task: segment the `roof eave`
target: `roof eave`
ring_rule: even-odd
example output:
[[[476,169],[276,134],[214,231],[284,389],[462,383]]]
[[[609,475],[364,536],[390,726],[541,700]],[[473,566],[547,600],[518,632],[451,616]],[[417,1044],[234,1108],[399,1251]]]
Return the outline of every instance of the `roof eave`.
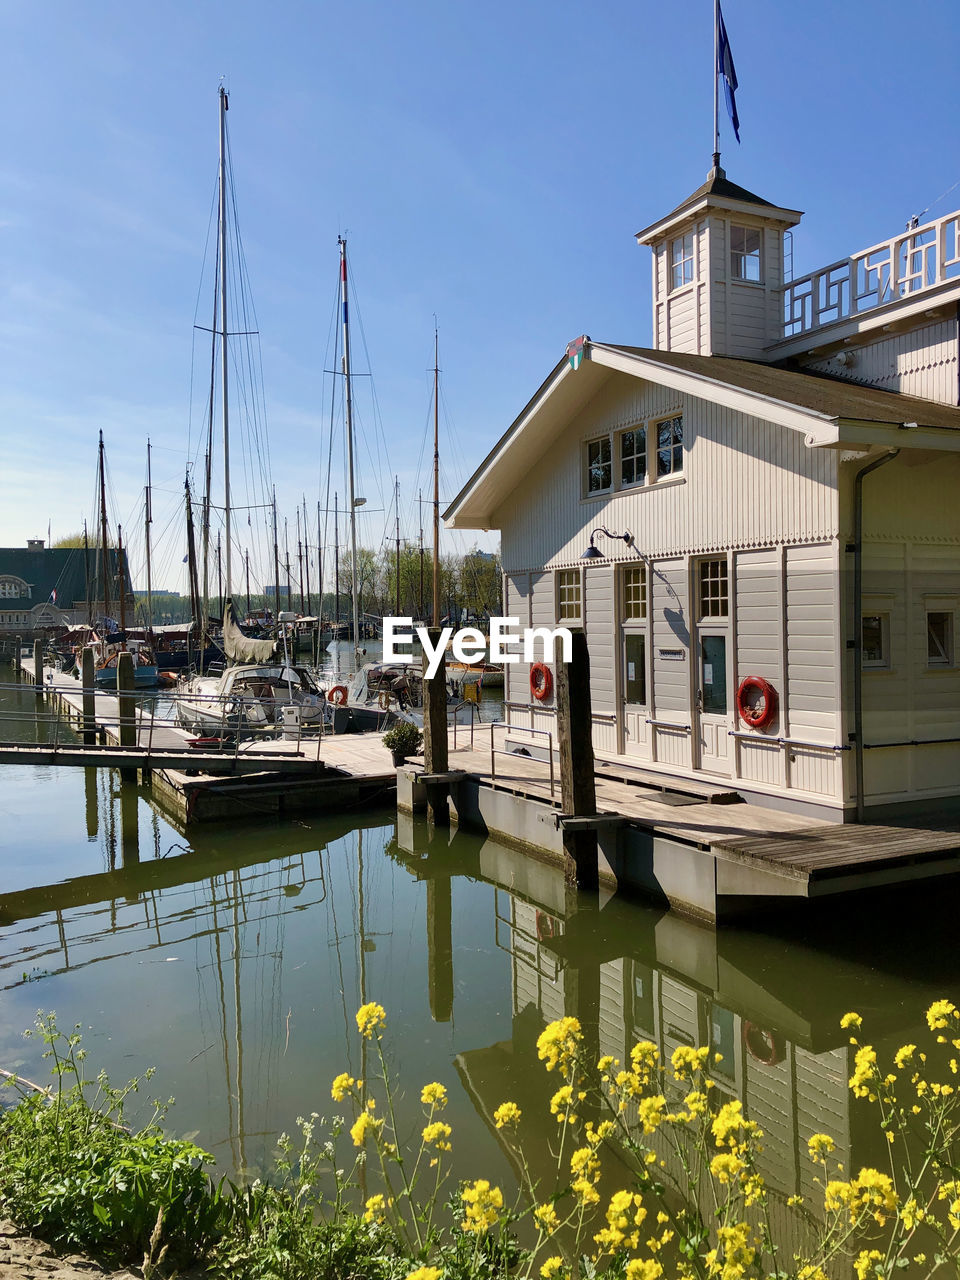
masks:
[[[747,216],[755,216],[779,222],[785,227],[795,226],[802,219],[802,212],[772,205],[747,203],[723,196],[706,194],[697,200],[679,207],[653,224],[637,232],[635,238],[640,245],[648,245],[661,238],[674,227],[692,219],[707,208],[714,208]]]

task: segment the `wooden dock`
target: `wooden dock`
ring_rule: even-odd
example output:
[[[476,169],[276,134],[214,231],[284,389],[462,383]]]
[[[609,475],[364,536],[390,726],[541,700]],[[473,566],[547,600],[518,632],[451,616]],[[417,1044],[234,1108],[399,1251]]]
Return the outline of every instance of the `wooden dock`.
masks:
[[[49,669],[44,672],[43,699],[70,731],[62,741],[36,743],[0,743],[0,764],[35,764],[122,768],[148,787],[163,810],[183,827],[196,822],[226,821],[258,817],[281,817],[290,813],[390,803],[396,791],[396,771],[379,733],[337,735],[307,731],[291,737],[273,736],[236,742],[213,751],[191,748],[192,733],[142,707],[143,695],[137,697],[135,745],[119,746],[119,706],[115,694],[98,691],[95,697],[95,745],[78,745],[73,735],[84,728],[82,687],[77,679]],[[22,668],[32,682],[33,660],[24,659]]]
[[[597,817],[566,818],[561,811],[559,781],[551,788],[549,762],[530,755],[504,754],[504,732],[478,725],[470,747],[461,732],[456,747],[451,741],[448,782],[454,819],[559,858],[564,825],[594,826],[598,835],[601,880],[634,886],[688,913],[716,920],[773,905],[774,900],[808,900],[960,872],[960,822],[934,827],[836,824],[737,801],[728,787],[694,784],[665,792],[662,781],[641,779],[628,767],[618,776],[616,763],[606,762],[596,776]],[[410,810],[423,804],[422,761],[416,759],[401,771],[397,803]],[[491,754],[491,733],[496,733],[497,753]]]

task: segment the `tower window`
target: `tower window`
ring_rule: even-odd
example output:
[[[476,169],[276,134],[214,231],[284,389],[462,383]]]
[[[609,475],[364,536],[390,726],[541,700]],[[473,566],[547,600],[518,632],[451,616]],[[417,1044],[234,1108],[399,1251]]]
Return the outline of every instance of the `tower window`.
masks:
[[[761,282],[761,229],[733,225],[730,229],[731,243],[731,274],[733,278],[753,282]]]
[[[611,440],[608,435],[602,438],[588,443],[586,449],[587,474],[587,493],[591,494],[609,490],[612,486],[612,459]]]
[[[671,251],[672,273],[672,288],[677,289],[693,281],[694,277],[694,236],[692,232],[672,241]]]

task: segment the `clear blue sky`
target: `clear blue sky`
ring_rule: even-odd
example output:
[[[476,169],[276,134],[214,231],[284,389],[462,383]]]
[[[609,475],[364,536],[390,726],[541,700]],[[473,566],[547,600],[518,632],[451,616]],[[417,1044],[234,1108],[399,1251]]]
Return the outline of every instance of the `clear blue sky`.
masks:
[[[148,434],[155,448],[156,524],[173,523],[187,451],[194,317],[216,172],[217,85],[226,76],[237,199],[260,331],[273,478],[288,517],[303,491],[313,512],[325,485],[322,441],[329,415],[329,380],[322,377],[337,277],[337,233],[345,232],[388,454],[379,470],[399,473],[405,504],[418,485],[417,464],[428,413],[434,313],[439,318],[445,411],[444,498],[449,500],[577,334],[644,346],[650,339],[648,254],[631,235],[684,198],[707,175],[712,141],[712,0],[600,5],[359,0],[351,6],[298,2],[15,3],[0,5],[2,143],[0,147],[0,546],[71,532],[92,516],[97,429],[105,431],[116,511],[129,526],[138,519]],[[730,178],[776,202],[807,211],[794,239],[797,274],[894,234],[960,177],[954,125],[960,114],[960,10],[952,0],[773,3],[768,0],[726,0],[724,14],[739,76],[742,146],[737,147],[722,115],[724,164]],[[362,541],[379,544],[386,516],[375,511],[366,518]],[[177,578],[180,555],[169,551],[159,574]],[[372,509],[383,506],[370,475],[361,485]],[[371,409],[361,453],[377,449]],[[932,213],[960,206],[959,186]],[[203,295],[199,322],[209,324],[210,301]]]

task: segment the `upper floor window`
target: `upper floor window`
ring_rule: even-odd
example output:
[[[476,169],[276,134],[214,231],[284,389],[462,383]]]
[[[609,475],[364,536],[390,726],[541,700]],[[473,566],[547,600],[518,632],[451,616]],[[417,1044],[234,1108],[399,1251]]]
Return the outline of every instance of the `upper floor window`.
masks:
[[[729,613],[729,596],[728,567],[726,558],[715,558],[699,562],[699,615],[701,619],[710,618],[726,618]]]
[[[683,417],[679,415],[657,424],[657,479],[678,474],[682,471],[683,459]]]
[[[761,282],[761,229],[734,225],[730,227],[731,245],[731,274],[734,279],[756,282]]]
[[[862,646],[861,663],[863,667],[881,668],[890,667],[889,614],[885,613],[863,614],[861,621],[861,642]]]
[[[622,486],[627,486],[644,483],[647,475],[647,433],[645,427],[641,426],[621,433],[619,437],[620,469],[620,482]]]
[[[953,614],[949,611],[928,611],[926,615],[927,625],[927,666],[952,666],[954,662],[953,649]]]
[[[629,621],[646,619],[646,570],[644,565],[628,566],[622,572],[622,613],[623,619]]]
[[[612,487],[612,457],[611,440],[608,435],[600,439],[592,441],[587,444],[587,493],[596,493],[608,490]]]
[[[27,583],[17,577],[8,575],[0,577],[0,598],[9,599],[30,598],[30,589]]]
[[[694,236],[692,232],[671,241],[671,254],[672,289],[677,289],[693,281],[694,277]]]
[[[558,571],[556,578],[556,591],[557,613],[558,620],[576,620],[582,616],[582,605],[581,574],[579,569]]]

